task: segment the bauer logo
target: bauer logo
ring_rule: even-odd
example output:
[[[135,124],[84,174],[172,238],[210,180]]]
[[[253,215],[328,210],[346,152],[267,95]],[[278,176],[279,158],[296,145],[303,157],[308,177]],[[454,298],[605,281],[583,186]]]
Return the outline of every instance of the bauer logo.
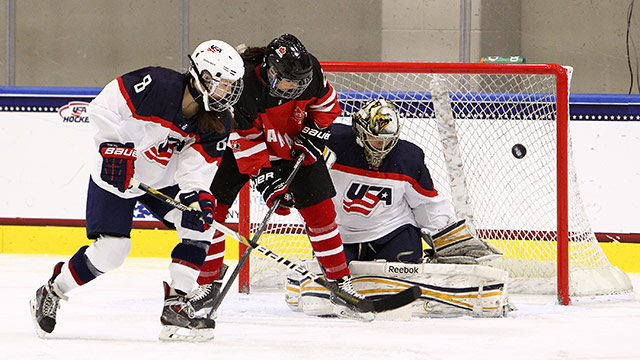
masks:
[[[58,112],[59,116],[63,119],[63,122],[76,123],[88,123],[89,121],[87,110],[90,103],[84,102],[77,102],[71,102],[60,108]]]
[[[418,266],[401,266],[389,265],[387,268],[387,272],[391,274],[419,274],[420,272],[420,267]]]

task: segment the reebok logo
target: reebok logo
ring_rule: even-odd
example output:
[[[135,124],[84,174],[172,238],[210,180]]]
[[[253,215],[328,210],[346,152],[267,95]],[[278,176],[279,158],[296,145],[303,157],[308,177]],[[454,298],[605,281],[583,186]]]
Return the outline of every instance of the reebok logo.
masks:
[[[387,269],[388,273],[399,274],[417,274],[419,273],[419,269],[418,267],[398,266],[389,265]]]

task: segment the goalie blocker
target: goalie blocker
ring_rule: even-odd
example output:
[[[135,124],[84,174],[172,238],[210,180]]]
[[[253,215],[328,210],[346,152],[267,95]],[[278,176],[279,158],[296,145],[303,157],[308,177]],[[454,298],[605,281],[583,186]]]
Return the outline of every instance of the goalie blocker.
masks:
[[[512,308],[508,300],[507,286],[508,274],[505,270],[480,265],[458,264],[436,264],[428,263],[418,264],[378,261],[352,261],[349,266],[353,279],[354,289],[370,298],[393,294],[414,285],[420,286],[422,293],[420,298],[413,303],[397,310],[385,313],[385,320],[408,320],[412,317],[428,318],[469,316],[476,317],[505,317]],[[316,316],[333,316],[333,309],[329,300],[329,291],[314,284],[310,279],[291,272],[287,274],[285,297],[288,306],[293,310]],[[321,270],[315,258],[305,261],[305,265],[310,272],[321,275]]]

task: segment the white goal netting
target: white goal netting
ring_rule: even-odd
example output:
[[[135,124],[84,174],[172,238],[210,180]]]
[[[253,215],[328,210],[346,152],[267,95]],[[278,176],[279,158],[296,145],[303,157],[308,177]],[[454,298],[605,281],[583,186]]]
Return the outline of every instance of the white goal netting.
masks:
[[[572,158],[570,137],[563,129],[558,117],[560,103],[568,107],[568,90],[558,92],[558,74],[531,71],[532,64],[422,64],[386,64],[380,66],[351,64],[343,69],[338,65],[325,66],[327,79],[338,92],[343,116],[336,121],[350,124],[350,115],[370,98],[385,97],[398,106],[403,117],[401,138],[419,145],[425,153],[425,161],[438,191],[451,199],[457,218],[467,218],[477,235],[501,249],[506,257],[491,264],[508,270],[512,279],[511,291],[554,293],[558,284],[557,261],[567,264],[569,294],[575,296],[625,293],[633,290],[626,274],[610,264],[596,240],[583,207]],[[298,259],[310,258],[311,250],[299,214],[295,213],[287,217],[274,216],[271,225],[258,242],[279,254]],[[282,271],[268,259],[254,253],[251,260],[251,284],[279,284]],[[252,195],[251,224],[256,227],[267,211],[258,195]],[[568,256],[558,258],[558,239],[568,238]],[[561,231],[564,221],[568,230]]]

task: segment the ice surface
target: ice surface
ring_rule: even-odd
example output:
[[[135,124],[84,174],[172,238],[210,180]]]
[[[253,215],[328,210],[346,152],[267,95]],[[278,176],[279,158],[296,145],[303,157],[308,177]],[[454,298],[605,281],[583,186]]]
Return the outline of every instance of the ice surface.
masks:
[[[640,274],[631,274],[636,289],[635,300],[597,304],[581,304],[564,307],[555,304],[553,297],[511,297],[518,310],[503,319],[480,319],[467,317],[450,319],[413,319],[409,322],[377,321],[366,323],[340,319],[312,317],[290,311],[279,293],[258,293],[242,295],[232,290],[221,306],[214,340],[206,343],[163,343],[157,339],[160,329],[159,317],[162,305],[162,281],[168,279],[168,259],[129,258],[121,268],[100,277],[94,281],[69,293],[70,301],[61,303],[56,330],[46,339],[38,338],[33,329],[28,303],[37,288],[47,280],[55,263],[69,257],[57,256],[0,254],[0,359],[87,359],[92,360],[137,359],[253,359],[258,360],[291,358],[300,359],[468,359],[640,359]]]

